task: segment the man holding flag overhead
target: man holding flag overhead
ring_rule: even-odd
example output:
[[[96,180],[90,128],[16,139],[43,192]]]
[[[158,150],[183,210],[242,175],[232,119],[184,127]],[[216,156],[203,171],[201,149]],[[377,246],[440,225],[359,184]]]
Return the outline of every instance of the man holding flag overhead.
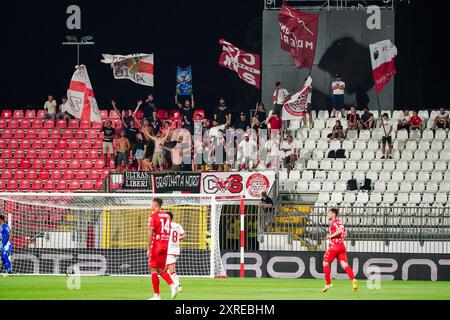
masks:
[[[297,120],[302,117],[304,117],[306,113],[310,112],[308,104],[310,100],[310,96],[312,92],[312,78],[308,77],[303,87],[286,102],[283,107],[283,112],[282,117],[284,121],[291,120]]]

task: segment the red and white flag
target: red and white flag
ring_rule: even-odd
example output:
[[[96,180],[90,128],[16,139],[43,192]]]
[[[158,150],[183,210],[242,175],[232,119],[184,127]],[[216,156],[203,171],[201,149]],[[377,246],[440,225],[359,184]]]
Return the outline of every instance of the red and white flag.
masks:
[[[387,85],[390,80],[396,73],[395,63],[395,59],[397,55],[397,49],[395,45],[389,40],[384,40],[370,45],[370,50],[373,73],[374,83],[376,92],[379,93],[383,90],[384,86]]]
[[[254,86],[260,90],[261,75],[260,58],[259,54],[254,54],[243,51],[225,40],[221,39],[218,43],[223,46],[223,51],[220,56],[219,65],[234,71],[238,74],[241,79],[249,84]]]
[[[303,87],[284,104],[282,114],[282,118],[284,121],[291,120],[298,120],[298,118],[305,115],[308,101],[308,97],[312,94],[312,78],[308,77]]]
[[[92,86],[87,71],[86,66],[81,65],[76,67],[76,71],[73,74],[67,94],[67,102],[63,105],[62,110],[81,120],[88,120],[92,122],[101,122],[101,118]]]
[[[153,54],[134,54],[125,56],[121,55],[116,55],[102,54],[104,59],[100,61],[106,64],[110,64],[113,71],[114,79],[128,79],[138,84],[146,86],[154,87],[154,58]]]
[[[298,69],[301,69],[305,67],[311,70],[313,65],[316,49],[317,36],[318,32],[319,15],[317,14],[301,12],[287,5],[283,5],[279,13],[280,35],[281,49],[287,52],[292,57],[295,59],[295,64]]]

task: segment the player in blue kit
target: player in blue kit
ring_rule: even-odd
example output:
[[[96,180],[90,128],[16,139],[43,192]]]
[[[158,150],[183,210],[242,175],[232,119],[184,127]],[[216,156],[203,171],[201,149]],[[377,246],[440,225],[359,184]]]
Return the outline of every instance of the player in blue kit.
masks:
[[[6,222],[5,217],[4,215],[0,215],[0,223],[1,245],[1,254],[2,262],[5,267],[6,271],[8,275],[12,274],[11,263],[11,259],[10,261],[12,249],[12,236],[11,229],[7,223]]]

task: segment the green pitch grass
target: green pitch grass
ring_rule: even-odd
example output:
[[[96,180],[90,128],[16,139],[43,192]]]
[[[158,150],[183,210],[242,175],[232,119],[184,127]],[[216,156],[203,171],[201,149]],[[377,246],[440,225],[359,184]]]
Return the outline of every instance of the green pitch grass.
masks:
[[[187,278],[181,280],[184,291],[178,295],[177,300],[322,300],[409,300],[413,299],[440,300],[450,300],[450,282],[386,281],[381,283],[381,289],[369,290],[366,281],[359,280],[360,290],[352,293],[350,281],[334,280],[334,286],[329,293],[322,294],[321,290],[324,284],[323,280],[289,279],[240,279],[236,278],[222,279],[201,279]],[[69,277],[59,276],[14,276],[4,278],[0,276],[0,300],[26,300],[31,299],[48,300],[145,300],[153,296],[150,277],[82,277],[80,290],[69,290],[66,284]],[[165,283],[161,280],[161,294],[163,299],[170,299],[169,289]]]

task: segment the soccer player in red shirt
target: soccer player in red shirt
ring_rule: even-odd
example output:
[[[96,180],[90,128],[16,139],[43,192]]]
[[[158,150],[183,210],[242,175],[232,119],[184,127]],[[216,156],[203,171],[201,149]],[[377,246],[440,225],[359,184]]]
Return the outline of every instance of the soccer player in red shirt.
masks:
[[[332,262],[336,259],[339,261],[341,266],[345,271],[349,277],[352,282],[353,291],[356,291],[358,288],[358,283],[351,268],[348,263],[346,248],[344,243],[344,239],[347,234],[345,228],[341,222],[337,218],[338,214],[338,210],[334,208],[328,209],[328,217],[331,222],[329,235],[328,233],[327,237],[327,241],[329,241],[329,246],[327,251],[323,259],[323,270],[325,274],[326,284],[323,290],[324,293],[328,291],[332,287],[331,280],[331,273],[330,266]]]
[[[154,297],[150,300],[160,300],[159,275],[164,279],[171,288],[172,295],[172,299],[174,299],[178,292],[178,286],[173,281],[167,270],[166,265],[167,255],[170,237],[171,223],[171,218],[168,212],[161,210],[162,203],[162,199],[158,198],[153,198],[151,208],[153,213],[149,216],[149,226],[150,230],[149,235],[149,248],[147,254],[149,261],[149,266],[151,270],[151,276],[154,293]]]

